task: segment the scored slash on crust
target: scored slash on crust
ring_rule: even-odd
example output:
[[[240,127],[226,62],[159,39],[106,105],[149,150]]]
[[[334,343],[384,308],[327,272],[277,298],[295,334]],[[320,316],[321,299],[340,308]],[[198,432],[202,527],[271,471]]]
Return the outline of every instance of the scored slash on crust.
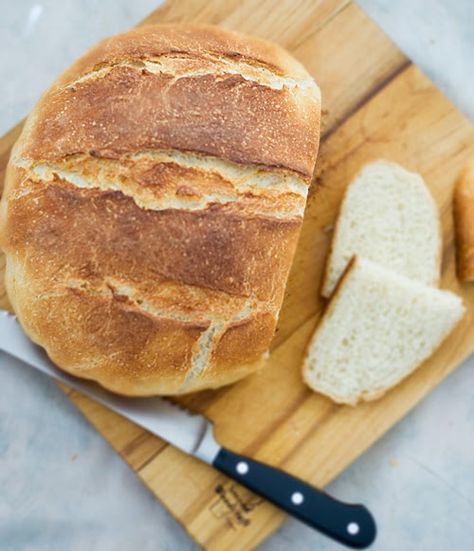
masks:
[[[24,170],[26,178],[35,182],[50,184],[63,182],[79,188],[106,191],[117,191],[130,198],[141,208],[147,210],[203,210],[214,204],[227,205],[240,202],[250,214],[282,219],[291,219],[303,216],[308,188],[307,184],[300,178],[290,174],[272,172],[257,168],[244,167],[208,156],[201,156],[175,151],[134,153],[119,160],[97,158],[83,155],[78,158],[55,163],[37,162],[24,158],[12,159],[13,165]],[[145,185],[146,181],[141,183],[135,181],[140,175],[136,166],[130,167],[131,161],[142,167],[142,178],[146,178],[147,173],[153,171],[167,170],[170,176],[183,181],[183,186],[178,186],[174,189],[164,189],[159,185]],[[199,176],[207,178],[221,186],[222,191],[207,193],[199,191],[192,183]],[[18,192],[21,196],[30,192],[31,188],[26,186]],[[185,185],[187,173],[191,184]]]
[[[313,79],[297,79],[285,77],[277,74],[262,66],[258,67],[242,61],[236,62],[214,54],[201,55],[197,57],[181,54],[162,54],[161,56],[147,59],[124,59],[101,65],[79,77],[66,86],[73,89],[88,80],[101,78],[117,68],[124,67],[156,74],[165,74],[175,79],[199,77],[209,75],[216,75],[224,77],[238,76],[260,85],[279,90],[285,87],[302,91],[309,90],[320,95],[320,91]],[[193,65],[200,65],[200,69],[192,68]],[[208,66],[203,68],[203,64]]]

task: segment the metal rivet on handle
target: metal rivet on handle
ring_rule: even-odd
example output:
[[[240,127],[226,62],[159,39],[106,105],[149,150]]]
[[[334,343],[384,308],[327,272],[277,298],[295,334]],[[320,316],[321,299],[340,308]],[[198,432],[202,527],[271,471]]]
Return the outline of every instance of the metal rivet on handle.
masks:
[[[298,492],[294,492],[291,497],[291,500],[293,504],[298,505],[302,504],[304,500],[304,497],[302,493]]]
[[[358,524],[354,522],[352,522],[347,525],[347,532],[351,535],[356,535],[359,533],[360,529],[360,528]]]
[[[239,474],[244,475],[248,473],[249,469],[248,463],[241,461],[236,465],[236,469]]]

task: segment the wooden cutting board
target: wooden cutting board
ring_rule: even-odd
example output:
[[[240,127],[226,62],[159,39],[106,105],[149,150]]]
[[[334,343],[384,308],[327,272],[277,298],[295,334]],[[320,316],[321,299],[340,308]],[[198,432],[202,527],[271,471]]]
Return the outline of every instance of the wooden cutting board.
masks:
[[[153,13],[144,23],[187,21],[209,22],[276,40],[302,61],[321,86],[324,110],[322,140],[316,175],[306,211],[305,221],[268,367],[255,375],[231,387],[187,397],[184,402],[214,419],[218,440],[227,447],[281,467],[319,486],[325,486],[462,362],[474,350],[474,286],[460,286],[455,277],[451,200],[453,179],[467,159],[474,156],[474,128],[431,83],[352,2],[344,0],[174,0]],[[324,305],[318,295],[321,273],[331,237],[331,231],[344,188],[363,163],[382,156],[423,174],[441,210],[444,242],[442,286],[461,294],[469,310],[463,321],[445,343],[417,372],[379,401],[352,407],[338,406],[308,390],[301,381],[300,366],[304,349]],[[283,522],[284,514],[223,476],[75,392],[64,391],[201,546],[216,551],[253,549]],[[1,182],[10,149],[20,130],[20,124],[0,140]],[[4,291],[0,289],[0,305],[8,306]]]

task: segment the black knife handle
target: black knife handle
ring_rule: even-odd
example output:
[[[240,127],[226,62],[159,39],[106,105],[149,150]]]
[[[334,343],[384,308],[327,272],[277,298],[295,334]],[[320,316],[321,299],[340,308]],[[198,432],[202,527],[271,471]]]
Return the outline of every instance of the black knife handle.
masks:
[[[347,504],[341,502],[295,477],[278,469],[237,454],[221,447],[212,465],[222,472],[279,507],[291,515],[339,542],[353,548],[366,548],[374,541],[376,534],[376,527],[373,517],[363,505]]]

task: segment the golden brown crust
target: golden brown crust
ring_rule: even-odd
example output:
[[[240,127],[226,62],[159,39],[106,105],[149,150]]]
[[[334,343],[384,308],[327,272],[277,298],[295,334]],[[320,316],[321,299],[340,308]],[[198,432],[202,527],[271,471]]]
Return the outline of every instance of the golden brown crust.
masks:
[[[243,320],[230,323],[219,338],[210,365],[202,377],[194,377],[185,385],[185,380],[193,366],[192,361],[196,345],[211,324],[210,320],[186,321],[171,318],[173,310],[163,311],[164,317],[148,312],[111,288],[105,294],[93,288],[86,279],[81,286],[52,285],[46,278],[42,283],[34,280],[34,263],[29,269],[18,265],[12,267],[11,258],[7,270],[7,283],[15,300],[14,307],[24,328],[32,339],[46,348],[53,361],[71,374],[96,381],[112,391],[128,395],[176,394],[221,386],[235,381],[263,366],[263,355],[273,334],[276,320],[271,313],[254,314]],[[23,280],[35,281],[35,285],[23,286]],[[75,323],[75,329],[71,330],[71,317]],[[193,298],[188,289],[188,298]],[[15,287],[22,288],[17,293]]]
[[[53,361],[71,374],[95,380],[116,392],[133,395],[147,395],[176,393],[183,383],[190,366],[194,346],[207,327],[201,325],[181,322],[149,315],[124,301],[95,295],[80,289],[49,290],[44,293],[26,293],[23,288],[21,294],[16,294],[15,309],[23,325],[32,339],[46,348]],[[71,332],[71,319],[79,329]]]
[[[95,380],[115,392],[132,395],[173,394],[220,386],[241,378],[261,366],[273,334],[301,224],[305,200],[318,149],[320,100],[318,89],[301,65],[277,45],[211,27],[191,25],[148,26],[104,41],[84,55],[53,84],[34,109],[11,155],[0,213],[1,243],[7,258],[7,292],[26,331],[65,371]]]
[[[90,153],[97,156],[114,158],[126,152],[153,149],[175,149],[198,152],[228,159],[239,163],[288,168],[309,179],[313,171],[318,137],[314,130],[320,126],[314,98],[303,96],[297,104],[291,89],[276,90],[247,80],[238,75],[230,75],[226,78],[207,75],[177,79],[173,76],[143,72],[129,67],[116,67],[102,78],[86,80],[72,88],[59,88],[45,95],[39,111],[39,120],[31,134],[22,154],[33,159],[55,160],[79,153]]]
[[[474,162],[470,162],[461,172],[456,182],[454,193],[454,217],[456,233],[457,261],[458,276],[461,281],[466,282],[470,282],[474,281]]]
[[[5,230],[6,252],[15,252],[26,256],[46,273],[51,265],[57,277],[117,278],[127,280],[133,285],[160,279],[169,279],[185,284],[203,287],[239,296],[254,296],[259,300],[274,300],[278,303],[283,297],[285,275],[289,270],[300,229],[300,220],[273,220],[261,217],[249,218],[224,212],[218,205],[203,211],[168,210],[158,211],[147,211],[138,207],[131,199],[118,192],[77,189],[62,182],[50,185],[24,181],[23,185],[30,193],[9,198],[9,222]]]

